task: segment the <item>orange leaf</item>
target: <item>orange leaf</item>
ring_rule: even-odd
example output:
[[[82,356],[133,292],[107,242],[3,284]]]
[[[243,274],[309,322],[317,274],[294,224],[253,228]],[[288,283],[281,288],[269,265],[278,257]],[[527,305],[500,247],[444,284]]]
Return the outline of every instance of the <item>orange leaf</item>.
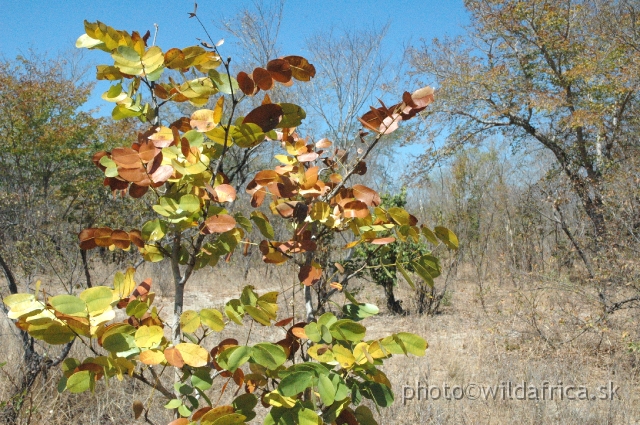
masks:
[[[395,237],[383,237],[385,238],[367,239],[367,243],[368,242],[374,245],[383,245],[395,242]]]
[[[352,187],[354,197],[358,200],[363,202],[368,206],[379,206],[381,203],[381,199],[379,195],[376,191],[363,185],[357,184]]]
[[[171,347],[164,350],[164,355],[168,363],[173,366],[178,368],[182,368],[185,364],[179,351],[175,347]]]
[[[312,264],[313,265],[308,265],[302,266],[298,275],[299,281],[306,286],[310,286],[316,283],[321,278],[322,274],[322,269]]]
[[[356,200],[357,201],[353,201],[347,202],[344,206],[344,211],[343,215],[347,218],[367,218],[370,214],[366,204],[364,202]]]
[[[308,339],[308,337],[302,327],[295,327],[291,328],[291,333],[298,338],[303,339]]]

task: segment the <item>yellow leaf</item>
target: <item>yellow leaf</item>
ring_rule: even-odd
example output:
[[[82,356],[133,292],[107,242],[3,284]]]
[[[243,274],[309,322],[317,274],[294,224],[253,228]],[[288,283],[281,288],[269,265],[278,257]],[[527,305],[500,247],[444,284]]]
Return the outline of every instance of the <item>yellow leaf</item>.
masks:
[[[209,354],[207,350],[200,346],[195,344],[189,343],[180,343],[174,348],[180,353],[185,364],[194,367],[200,367],[205,366],[208,362],[209,358]]]

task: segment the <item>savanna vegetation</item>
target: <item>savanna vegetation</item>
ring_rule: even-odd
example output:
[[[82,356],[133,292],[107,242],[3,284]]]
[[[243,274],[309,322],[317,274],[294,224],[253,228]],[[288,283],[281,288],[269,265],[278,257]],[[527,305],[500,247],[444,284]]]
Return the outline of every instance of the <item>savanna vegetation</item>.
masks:
[[[285,3],[261,3],[213,29],[203,25],[196,6],[183,25],[195,25],[205,41],[189,47],[156,46],[154,33],[117,31],[117,23],[86,22],[76,47],[103,51],[104,62],[87,78],[73,55],[44,60],[35,55],[0,62],[0,162],[0,266],[3,272],[3,331],[8,348],[0,358],[2,417],[5,423],[297,424],[476,423],[636,423],[638,411],[640,188],[637,139],[639,38],[637,1],[467,0],[471,23],[462,37],[420,41],[407,49],[402,65],[380,50],[387,28],[332,33],[307,40],[308,57],[282,54],[277,43]],[[614,382],[619,394],[607,401],[403,400],[404,385],[498,385],[506,381],[596,386]],[[96,79],[110,84],[101,97],[114,105],[108,118],[85,108]],[[229,59],[213,34],[232,34],[244,56]]]

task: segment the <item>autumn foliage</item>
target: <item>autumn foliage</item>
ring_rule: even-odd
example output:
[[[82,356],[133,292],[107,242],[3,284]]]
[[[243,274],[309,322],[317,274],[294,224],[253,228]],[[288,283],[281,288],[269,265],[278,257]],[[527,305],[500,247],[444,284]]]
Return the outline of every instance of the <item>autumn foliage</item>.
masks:
[[[36,338],[55,345],[79,340],[93,351],[93,357],[65,360],[59,389],[74,392],[93,390],[100,379],[132,377],[152,386],[168,399],[167,409],[176,409],[178,417],[172,424],[238,424],[252,421],[259,403],[266,409],[264,424],[376,424],[371,410],[360,402],[366,398],[382,408],[393,403],[391,384],[379,367],[394,354],[424,355],[427,343],[417,335],[403,332],[374,340],[366,339],[366,329],[359,321],[378,312],[374,305],[360,303],[345,290],[345,318],[329,312],[308,322],[297,322],[294,317],[278,320],[278,292],[258,293],[246,286],[239,298],[228,301],[223,309],[183,310],[184,287],[194,270],[212,266],[251,245],[257,245],[265,263],[278,264],[295,261],[301,286],[313,286],[324,278],[322,267],[314,258],[320,236],[329,232],[350,232],[348,249],[360,244],[386,245],[403,239],[457,247],[457,238],[444,227],[432,231],[403,208],[382,208],[379,193],[363,184],[350,184],[352,176],[367,173],[366,159],[381,137],[396,130],[400,122],[411,119],[433,102],[433,89],[427,87],[403,94],[398,104],[373,108],[359,119],[366,129],[358,135],[364,147],[356,156],[327,139],[309,140],[295,131],[307,114],[298,104],[272,102],[267,92],[277,84],[287,86],[312,80],[316,68],[301,56],[280,57],[250,71],[232,74],[229,61],[222,60],[214,42],[165,51],[149,42],[149,35],[116,30],[100,22],[85,22],[85,34],[78,39],[77,47],[104,50],[112,62],[97,67],[97,79],[113,82],[102,98],[113,103],[112,119],[136,118],[149,124],[147,130],[134,135],[132,144],[94,154],[93,162],[104,174],[104,185],[116,195],[144,198],[158,215],[137,229],[88,228],[79,233],[80,248],[137,249],[146,261],[169,261],[176,291],[172,320],[163,316],[153,304],[155,296],[151,280],[136,282],[133,268],[116,275],[112,286],[91,287],[79,293],[52,296],[43,291],[9,296],[4,300],[17,326]],[[275,166],[258,171],[240,194],[225,171],[231,150],[252,150],[266,142],[280,147]],[[285,338],[275,342],[242,343],[234,339],[215,341],[215,334],[228,326],[242,326],[247,323],[284,329]],[[228,380],[222,391],[236,387],[232,404],[221,406],[207,392],[218,375]],[[185,102],[197,108],[192,114],[165,123],[161,114],[164,104]],[[437,258],[430,255],[415,260],[421,277],[430,284],[440,272]],[[166,388],[153,367],[174,367],[181,375],[172,389]],[[265,91],[261,104],[242,116],[236,116],[239,102]],[[255,210],[247,217],[233,210],[234,203],[247,201]],[[283,219],[289,235],[278,241],[272,223]],[[142,415],[144,407],[134,404],[135,415]]]

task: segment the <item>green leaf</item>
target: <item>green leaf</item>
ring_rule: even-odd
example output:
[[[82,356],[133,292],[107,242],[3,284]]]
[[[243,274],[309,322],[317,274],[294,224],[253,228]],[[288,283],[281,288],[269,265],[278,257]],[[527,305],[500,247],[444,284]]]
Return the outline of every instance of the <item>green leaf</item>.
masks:
[[[353,304],[347,304],[343,306],[343,312],[349,316],[352,320],[358,321],[371,316],[378,314],[379,310],[377,306],[367,303],[357,305]]]
[[[244,306],[250,305],[255,307],[257,304],[258,297],[254,290],[253,291],[254,287],[250,285],[248,285],[243,288],[243,290],[241,294],[240,300]]]
[[[199,312],[200,316],[201,322],[212,330],[216,332],[220,332],[224,329],[225,325],[222,314],[218,310],[214,309],[204,309]]]
[[[151,326],[141,325],[137,330],[135,334],[135,344],[140,348],[154,348],[161,342],[164,335],[163,329],[159,326]]]
[[[215,70],[210,70],[208,74],[212,81],[215,87],[217,87],[220,92],[226,94],[232,94],[232,92],[236,94],[240,92],[240,89],[237,80],[233,77],[231,77],[226,74],[222,74]]]
[[[361,405],[356,408],[355,413],[356,418],[360,425],[379,425],[373,416],[371,411],[366,405]]]
[[[410,216],[408,212],[404,209],[399,207],[393,207],[388,209],[387,213],[390,219],[399,225],[410,225]]]
[[[319,417],[315,412],[315,411],[311,409],[306,409],[304,408],[298,411],[298,425],[322,425],[322,422]]]
[[[123,104],[119,104],[121,105],[116,105],[112,111],[112,117],[115,121],[123,119],[140,116],[142,113],[137,106],[134,108],[130,108]]]
[[[329,327],[335,323],[338,320],[334,314],[330,312],[326,312],[318,318],[317,323],[320,327],[323,325],[327,327]]]
[[[244,314],[244,308],[239,300],[235,299],[231,299],[225,306],[225,313],[229,319],[239,325],[243,326],[242,318]]]
[[[436,236],[450,249],[458,249],[459,245],[458,239],[456,235],[450,230],[444,227],[439,226],[434,228]]]
[[[318,378],[318,391],[320,395],[322,402],[325,406],[329,406],[334,403],[336,390],[334,387],[332,382],[327,375],[320,375]]]
[[[61,313],[73,316],[86,317],[87,315],[87,306],[85,302],[81,299],[77,297],[71,295],[63,294],[48,299],[49,304],[56,310]]]
[[[283,114],[282,118],[277,127],[278,128],[292,128],[300,126],[302,124],[302,120],[306,118],[306,113],[303,108],[297,105],[289,103],[279,103],[282,109]]]
[[[270,370],[274,370],[286,362],[286,354],[284,350],[280,345],[268,343],[259,343],[252,347],[251,356],[254,362]]]
[[[98,286],[96,287],[88,288],[79,294],[79,298],[85,302],[89,313],[92,316],[100,314],[111,308],[111,304],[113,300],[113,290],[104,286]]]
[[[130,334],[126,333],[115,333],[109,335],[103,339],[103,348],[108,351],[114,353],[125,353],[135,349],[137,349],[134,336]]]
[[[92,385],[93,377],[90,371],[84,370],[75,373],[69,377],[67,381],[66,388],[72,393],[80,393],[91,389]]]
[[[182,401],[179,399],[173,399],[163,406],[167,409],[175,409],[182,405]]]
[[[421,228],[422,233],[427,240],[428,241],[432,244],[434,245],[438,245],[439,243],[438,239],[434,233],[426,226],[423,225]]]
[[[212,385],[213,379],[210,374],[210,369],[206,367],[198,368],[193,371],[193,375],[191,377],[191,381],[194,387],[202,391],[208,390]]]
[[[411,288],[415,290],[416,288],[414,283],[411,277],[405,269],[400,263],[396,263],[396,267],[400,272]]]
[[[182,331],[188,333],[192,333],[196,331],[200,326],[201,322],[199,314],[193,310],[187,310],[182,313],[180,317],[180,324]]]
[[[269,326],[271,323],[269,315],[264,311],[256,307],[249,305],[245,305],[244,308],[245,310],[250,316],[253,319],[257,322],[265,326]]]
[[[194,213],[200,210],[201,205],[200,204],[200,200],[196,195],[188,194],[181,197],[179,202],[179,206],[181,210],[186,211],[190,213]]]
[[[178,412],[181,416],[185,417],[189,417],[191,415],[191,411],[188,407],[183,404],[184,405],[182,405],[178,407]]]
[[[416,356],[424,356],[428,345],[424,339],[419,336],[412,333],[402,332],[395,334],[395,337],[402,342],[407,352]]]
[[[253,394],[247,393],[241,395],[234,399],[232,405],[237,413],[239,413],[245,416],[247,421],[251,421],[256,415],[253,409],[255,408],[258,402],[257,397]]]
[[[378,406],[382,407],[386,407],[391,406],[394,400],[393,393],[390,388],[383,384],[375,382],[368,382],[365,388],[364,392],[366,396],[374,401]]]
[[[252,123],[241,123],[231,129],[230,134],[235,144],[242,148],[248,148],[256,146],[265,140],[265,135],[261,128],[257,125]]]
[[[251,357],[252,352],[251,347],[243,346],[235,346],[226,349],[218,355],[217,360],[218,364],[225,369],[231,372],[233,372],[249,360]]]
[[[278,386],[278,392],[284,396],[291,397],[303,392],[308,388],[312,386],[315,376],[312,372],[304,371],[294,372],[283,378]]]
[[[254,221],[261,233],[264,237],[270,240],[274,239],[275,235],[274,230],[267,217],[262,213],[258,211],[252,212],[250,217],[252,221]]]
[[[242,213],[238,212],[233,215],[236,221],[245,231],[250,232],[252,229],[252,225],[251,221],[242,215]]]
[[[165,222],[158,219],[154,219],[146,222],[143,226],[141,230],[142,237],[145,241],[150,242],[161,240],[165,235],[167,231],[167,225]]]
[[[330,331],[333,337],[338,340],[356,342],[360,341],[365,337],[366,328],[363,326],[351,320],[347,319],[340,319],[330,327]]]
[[[311,323],[307,324],[304,328],[305,333],[309,339],[310,340],[314,342],[318,343],[322,340],[322,336],[320,332],[320,330],[317,324],[318,323]]]

